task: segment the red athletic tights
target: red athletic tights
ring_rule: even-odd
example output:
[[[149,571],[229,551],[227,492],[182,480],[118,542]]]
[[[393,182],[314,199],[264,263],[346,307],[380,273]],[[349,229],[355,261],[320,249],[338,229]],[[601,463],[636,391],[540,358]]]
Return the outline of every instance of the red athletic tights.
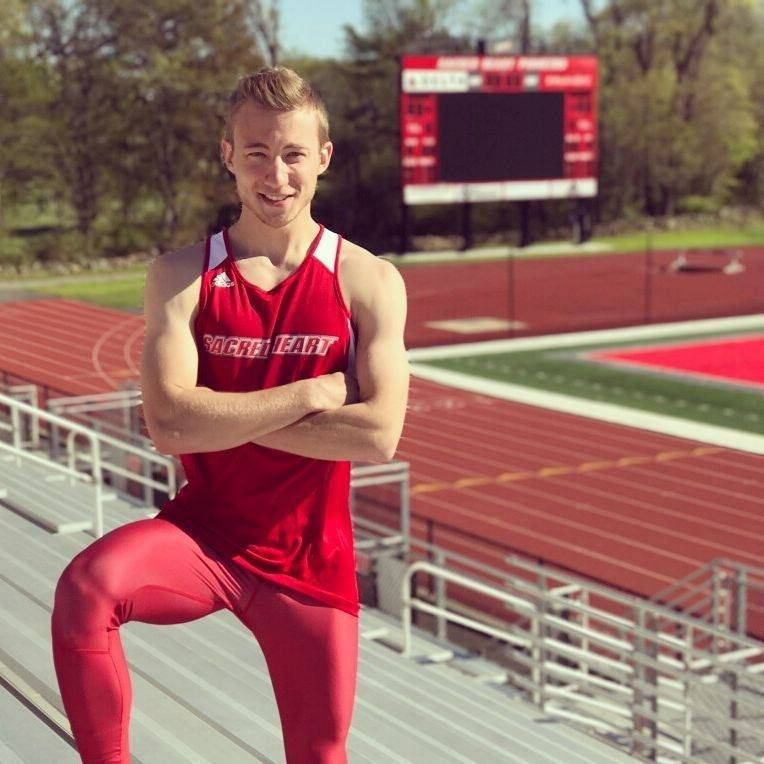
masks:
[[[171,523],[160,519],[141,520],[114,530],[77,555],[63,573],[57,587],[52,622],[54,661],[62,698],[84,764],[130,764],[128,729],[131,704],[131,685],[118,627],[131,620],[159,624],[186,623],[227,607],[253,632],[264,652],[279,710],[288,764],[346,763],[345,742],[350,724],[355,692],[359,621],[354,616],[270,584],[224,559]]]

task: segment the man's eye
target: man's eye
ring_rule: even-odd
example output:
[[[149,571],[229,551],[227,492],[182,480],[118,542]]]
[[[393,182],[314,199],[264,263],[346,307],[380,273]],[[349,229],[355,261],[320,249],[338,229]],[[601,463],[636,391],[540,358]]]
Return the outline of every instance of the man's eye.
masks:
[[[289,152],[286,158],[290,161],[298,161],[303,157],[306,155],[302,152]]]
[[[260,158],[265,157],[265,153],[263,152],[249,152],[246,154],[247,158]]]

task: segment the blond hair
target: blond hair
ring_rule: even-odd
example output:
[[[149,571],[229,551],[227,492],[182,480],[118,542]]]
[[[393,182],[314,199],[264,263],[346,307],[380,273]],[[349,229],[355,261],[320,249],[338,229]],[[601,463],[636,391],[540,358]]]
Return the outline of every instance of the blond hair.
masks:
[[[236,87],[229,97],[224,130],[224,137],[229,143],[233,143],[233,121],[241,106],[247,101],[274,111],[285,112],[303,108],[314,109],[318,121],[319,141],[321,146],[329,140],[329,127],[326,106],[314,86],[290,68],[277,66],[263,68],[240,79]]]

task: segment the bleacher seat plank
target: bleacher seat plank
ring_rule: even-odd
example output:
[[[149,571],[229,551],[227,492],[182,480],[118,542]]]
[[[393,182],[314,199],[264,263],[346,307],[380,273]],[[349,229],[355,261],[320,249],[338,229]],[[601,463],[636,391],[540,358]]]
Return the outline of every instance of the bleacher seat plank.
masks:
[[[0,499],[9,508],[52,533],[70,534],[92,529],[95,489],[92,484],[71,481],[60,473],[36,464],[22,462],[20,466],[14,461],[0,462],[0,485],[4,493]],[[138,510],[126,501],[118,499],[113,491],[104,489],[102,497],[104,504],[104,515],[111,515],[123,522],[130,518],[144,517],[148,510]]]
[[[64,764],[76,758],[73,750],[69,744],[48,727],[28,708],[10,692],[0,686],[0,763],[5,764],[27,764],[48,762]]]

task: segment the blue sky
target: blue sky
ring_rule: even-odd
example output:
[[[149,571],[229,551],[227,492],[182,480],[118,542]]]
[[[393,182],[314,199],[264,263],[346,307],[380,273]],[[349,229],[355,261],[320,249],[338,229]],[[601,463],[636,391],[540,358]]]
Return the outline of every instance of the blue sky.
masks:
[[[286,51],[297,51],[321,57],[340,57],[343,53],[343,28],[345,24],[363,27],[362,0],[280,0],[281,16],[281,42]],[[559,19],[581,20],[580,4],[578,0],[534,0],[532,8],[534,26],[549,26]]]

